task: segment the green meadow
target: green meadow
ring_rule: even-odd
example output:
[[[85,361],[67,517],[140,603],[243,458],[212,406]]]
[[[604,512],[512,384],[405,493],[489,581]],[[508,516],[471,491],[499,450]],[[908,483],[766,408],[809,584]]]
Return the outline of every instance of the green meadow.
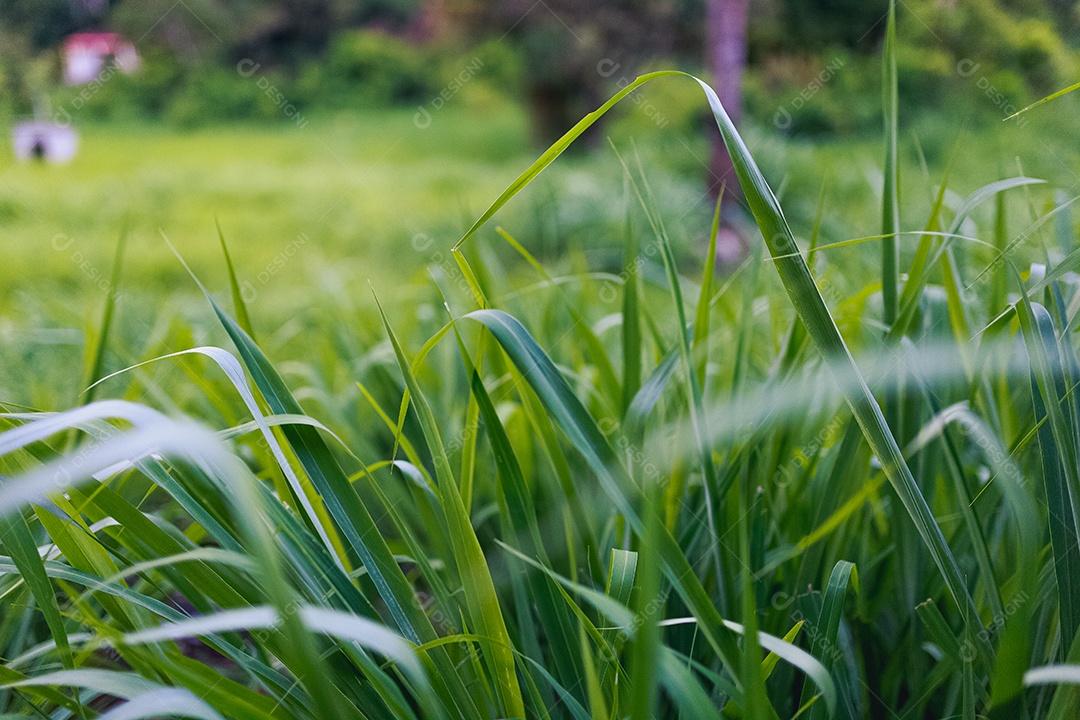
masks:
[[[0,161],[0,284],[0,524],[0,714],[56,718],[655,718],[1077,718],[1080,706],[1080,382],[1075,198],[1080,194],[1079,132],[1072,95],[1010,121],[905,113],[886,91],[881,136],[789,137],[758,121],[737,130],[708,88],[659,72],[641,92],[679,83],[700,94],[701,120],[658,130],[625,101],[598,140],[577,127],[545,151],[532,146],[525,111],[506,103],[441,109],[423,129],[408,110],[313,114],[303,126],[222,124],[182,131],[146,123],[83,125],[79,158],[64,167]],[[718,262],[716,200],[702,187],[710,134],[719,131],[735,162],[747,248],[735,261]],[[886,89],[896,83],[891,25],[884,58]]]

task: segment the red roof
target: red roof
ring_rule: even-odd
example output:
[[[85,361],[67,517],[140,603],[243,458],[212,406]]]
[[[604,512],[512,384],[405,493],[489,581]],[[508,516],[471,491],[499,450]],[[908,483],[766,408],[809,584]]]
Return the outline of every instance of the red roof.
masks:
[[[65,50],[70,51],[74,50],[95,52],[101,54],[113,54],[118,46],[126,42],[122,37],[115,33],[102,33],[76,33],[68,36],[64,43]]]

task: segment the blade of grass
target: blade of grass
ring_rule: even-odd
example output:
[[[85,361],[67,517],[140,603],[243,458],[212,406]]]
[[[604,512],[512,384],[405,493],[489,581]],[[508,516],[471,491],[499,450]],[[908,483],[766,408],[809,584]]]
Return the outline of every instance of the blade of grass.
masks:
[[[787,293],[815,345],[828,358],[837,358],[842,364],[841,372],[848,376],[854,390],[848,390],[845,382],[845,396],[869,444],[919,532],[957,605],[970,610],[975,617],[975,607],[956,562],[877,404],[832,318],[795,243],[792,232],[771,190],[714,93],[707,89],[707,95],[731,155],[747,200],[773,256],[794,254],[775,263]]]
[[[232,299],[237,321],[241,328],[256,342],[256,337],[243,296],[219,221],[215,217],[215,223],[220,244],[225,261],[227,273],[230,285]]]
[[[706,369],[708,354],[713,280],[716,274],[717,245],[719,232],[720,212],[726,186],[722,184],[716,203],[709,238],[709,242],[702,274],[701,287],[695,314],[692,350],[696,359],[696,369],[699,385],[704,389],[706,385]]]
[[[882,279],[883,323],[890,329],[897,318],[897,296],[899,285],[899,252],[896,236],[900,232],[899,199],[898,124],[898,104],[896,49],[896,13],[895,0],[890,0],[887,20],[882,77],[885,145],[885,152],[882,219]]]
[[[665,603],[661,595],[661,562],[658,551],[658,536],[661,531],[662,521],[655,512],[646,517],[637,566],[638,583],[634,622],[636,629],[633,636],[629,679],[630,683],[631,720],[649,720],[655,716],[659,698],[659,654],[661,646],[661,634],[656,617],[663,613]],[[649,491],[655,495],[659,492],[654,488]]]
[[[103,375],[106,350],[111,330],[117,302],[117,288],[121,277],[122,265],[126,247],[127,234],[126,229],[120,235],[114,257],[113,265],[109,281],[107,296],[94,346],[88,355],[87,371],[84,380],[83,386],[87,388],[80,398],[80,404],[87,404],[93,401],[95,394],[95,383]]]
[[[1055,92],[1045,97],[1007,117],[1002,121],[1008,121],[1034,108],[1070,93],[1080,88],[1080,83],[1076,83],[1061,90]]]
[[[549,562],[533,501],[511,442],[476,369],[470,366],[471,383],[492,449],[496,464],[501,503],[505,503],[507,521],[505,537],[517,537],[527,553],[545,564]],[[544,627],[547,641],[558,676],[565,682],[570,678],[579,679],[584,672],[579,661],[576,644],[570,634],[573,625],[563,603],[549,580],[534,573],[529,573],[530,603],[536,606]]]
[[[909,330],[914,317],[917,312],[919,300],[936,264],[948,250],[952,241],[958,237],[958,232],[964,222],[974,210],[991,198],[1009,189],[1043,183],[1043,180],[1019,176],[990,183],[978,189],[967,197],[955,216],[947,232],[939,234],[943,239],[931,258],[921,260],[917,266],[913,265],[908,281],[905,285],[899,320],[889,334],[889,339],[896,339],[902,331]],[[1048,215],[1038,221],[996,256],[995,263],[1005,258],[1007,253],[1050,216]],[[940,213],[940,208],[936,207],[923,234],[924,238],[936,235],[931,228]],[[993,267],[992,263],[976,277],[964,290],[968,289]]]
[[[627,205],[625,234],[626,240],[624,251],[623,265],[626,276],[623,286],[621,336],[623,368],[623,383],[621,403],[624,418],[642,384],[642,337],[639,304],[640,281],[639,276],[639,241],[635,231],[629,199],[629,177],[626,182]]]
[[[610,555],[609,569],[606,590],[607,595],[623,605],[629,606],[632,592],[637,574],[638,553],[619,549],[612,549]],[[605,629],[602,634],[605,640],[613,649],[616,655],[619,651],[618,642],[619,638],[617,629]],[[604,664],[600,680],[601,684],[606,684],[606,677],[608,672],[613,669],[613,658]]]
[[[750,513],[748,494],[748,477],[743,477],[736,484],[739,516],[738,527],[739,540],[741,613],[743,618],[742,681],[746,700],[743,708],[747,717],[756,718],[774,718],[778,717],[767,696],[761,646],[758,630],[756,599],[751,569],[750,544],[750,523],[746,516]]]
[[[837,662],[840,652],[839,631],[849,584],[858,595],[858,574],[854,564],[847,561],[838,561],[831,572],[823,597],[822,605],[811,644],[810,653],[819,659],[827,670],[832,671]],[[810,708],[809,719],[814,720],[825,717],[825,708],[816,704]],[[808,690],[804,687],[802,704],[806,704],[810,698]]]
[[[508,717],[523,717],[525,712],[521,690],[516,675],[511,643],[488,566],[469,516],[464,507],[458,486],[452,475],[436,421],[398,341],[380,305],[380,315],[411,396],[427,445],[434,458],[438,489],[444,510],[472,624],[483,636],[492,638],[494,642],[485,643],[484,659],[489,664],[501,710]]]
[[[16,513],[8,517],[0,518],[0,535],[4,546],[27,585],[36,603],[44,618],[58,650],[62,664],[68,669],[74,669],[72,652],[67,633],[53,586],[46,574],[42,560],[23,514]]]
[[[1032,362],[1032,395],[1036,418],[1047,417],[1051,422],[1041,424],[1037,431],[1049,519],[1049,530],[1056,577],[1058,585],[1060,634],[1063,639],[1077,634],[1080,621],[1080,598],[1074,590],[1080,581],[1080,524],[1077,511],[1075,486],[1080,480],[1077,475],[1074,436],[1061,409],[1061,399],[1066,389],[1060,361],[1056,361],[1056,338],[1049,314],[1041,306],[1026,301],[1026,293],[1019,307],[1021,326]]]

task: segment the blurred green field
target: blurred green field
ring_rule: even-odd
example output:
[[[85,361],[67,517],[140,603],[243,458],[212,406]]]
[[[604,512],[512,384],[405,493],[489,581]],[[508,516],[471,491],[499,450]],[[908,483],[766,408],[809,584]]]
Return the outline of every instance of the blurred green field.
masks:
[[[307,127],[235,125],[184,133],[149,125],[91,126],[81,130],[80,155],[68,166],[13,164],[9,149],[0,160],[0,229],[7,239],[2,281],[7,289],[3,312],[12,313],[12,294],[50,289],[77,297],[85,286],[95,286],[94,272],[106,272],[121,228],[127,227],[132,240],[124,279],[135,288],[172,287],[183,272],[158,232],[165,232],[197,272],[213,267],[221,257],[214,226],[215,216],[232,242],[243,275],[268,290],[302,283],[304,266],[319,262],[344,263],[362,276],[379,277],[392,268],[402,274],[427,260],[408,249],[411,235],[444,220],[448,210],[459,206],[463,212],[496,193],[523,161],[527,128],[521,114],[507,109],[486,118],[483,126],[447,112],[424,131],[414,126],[410,111],[386,111],[313,120]],[[298,238],[304,248],[290,268],[277,267],[272,282],[259,283],[259,275]],[[80,270],[81,258],[89,262],[94,270]]]
[[[390,270],[399,283],[430,260],[430,250],[448,247],[476,213],[534,158],[525,111],[505,103],[485,112],[449,107],[437,114],[429,128],[416,128],[411,110],[388,110],[317,117],[300,129],[291,124],[227,125],[187,132],[151,124],[91,125],[81,128],[80,154],[69,166],[14,164],[9,147],[0,150],[0,232],[7,239],[0,279],[7,291],[0,303],[0,315],[13,318],[20,293],[56,292],[77,299],[105,273],[118,235],[126,226],[131,238],[125,281],[143,289],[174,286],[184,275],[159,235],[164,231],[197,272],[215,267],[220,255],[213,223],[216,217],[234,247],[239,274],[254,283],[302,235],[304,251],[260,286],[277,291],[305,284],[304,269],[322,262],[346,269],[354,280],[380,279]],[[902,142],[902,180],[907,201],[929,208],[933,190],[955,146],[953,178],[985,178],[1025,172],[1066,191],[1080,182],[1077,148],[1058,127],[1077,105],[1068,98],[1026,127],[985,124],[965,131],[963,119],[928,118],[919,121]],[[875,138],[787,139],[770,127],[749,126],[745,135],[796,222],[810,220],[823,181],[830,201],[823,225],[834,241],[875,232],[870,213],[878,203],[880,141]],[[536,241],[531,247],[572,242],[577,227],[619,218],[607,204],[622,193],[621,168],[601,139],[591,154],[564,158],[511,208],[519,233]],[[709,202],[703,191],[708,127],[653,129],[630,112],[606,136],[623,153],[640,153],[650,174],[667,188],[679,214],[707,214]],[[433,236],[429,251],[414,252],[411,239],[420,232]]]
[[[312,321],[325,301],[372,310],[373,290],[393,308],[408,311],[414,299],[432,294],[431,274],[456,274],[448,249],[496,195],[536,157],[524,109],[505,102],[484,108],[449,106],[435,114],[429,127],[417,128],[410,109],[317,115],[305,124],[228,124],[185,132],[151,123],[82,125],[80,153],[69,166],[15,163],[7,146],[0,152],[0,233],[5,240],[0,307],[0,399],[32,405],[37,382],[43,397],[74,399],[80,378],[69,375],[100,318],[118,238],[126,228],[128,243],[120,287],[123,298],[119,311],[130,344],[150,352],[162,324],[175,314],[198,326],[209,319],[196,287],[161,237],[166,235],[202,280],[217,292],[226,287],[214,219],[220,221],[255,322],[289,339]],[[685,120],[661,130],[631,105],[588,148],[566,155],[495,218],[534,253],[568,272],[583,265],[617,272],[628,204],[619,156],[647,170],[684,270],[698,267],[704,255],[712,203],[704,185],[710,127]],[[901,180],[907,230],[915,230],[926,216],[949,155],[955,152],[947,206],[988,180],[1023,173],[1044,179],[1064,197],[1076,192],[1079,153],[1062,126],[1077,105],[1067,96],[1051,111],[1034,114],[1025,126],[985,121],[966,128],[963,119],[939,115],[914,118],[901,142]],[[748,123],[746,140],[782,199],[797,236],[807,238],[824,183],[823,244],[879,233],[880,138],[786,138],[772,127]],[[861,286],[862,272],[878,263],[877,242],[829,251],[850,292]],[[506,248],[491,226],[478,239],[484,253]],[[280,349],[279,356],[302,360],[306,345]],[[906,264],[917,240],[910,235],[899,242]],[[527,271],[520,258],[507,257],[507,272]],[[1019,194],[1009,200],[1027,214],[1031,198]],[[1052,196],[1042,192],[1038,201],[1044,212]]]

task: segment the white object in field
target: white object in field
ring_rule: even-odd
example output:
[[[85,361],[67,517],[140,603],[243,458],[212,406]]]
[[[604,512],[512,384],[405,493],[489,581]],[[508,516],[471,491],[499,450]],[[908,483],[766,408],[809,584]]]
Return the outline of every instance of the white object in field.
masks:
[[[38,159],[56,163],[62,163],[70,161],[76,153],[78,144],[78,135],[73,128],[46,121],[27,121],[16,124],[12,130],[12,139],[15,157],[21,160],[29,160]]]
[[[63,68],[65,84],[78,85],[94,82],[103,73],[110,58],[113,65],[124,73],[131,73],[139,67],[139,58],[135,47],[132,43],[115,33],[78,33],[67,36],[63,48]]]

